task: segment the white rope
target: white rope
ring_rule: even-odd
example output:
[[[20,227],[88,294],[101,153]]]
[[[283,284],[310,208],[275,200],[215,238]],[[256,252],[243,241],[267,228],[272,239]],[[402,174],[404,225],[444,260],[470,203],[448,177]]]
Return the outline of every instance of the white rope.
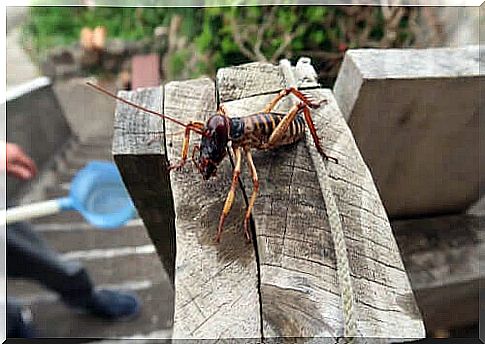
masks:
[[[354,308],[354,296],[351,279],[351,272],[350,267],[343,229],[337,205],[334,196],[324,159],[317,150],[307,128],[306,137],[305,141],[315,167],[323,198],[325,202],[330,229],[335,248],[337,272],[337,276],[340,289],[344,323],[344,341],[348,343],[353,343],[357,333],[356,322]],[[280,61],[280,67],[285,78],[286,87],[296,87],[297,83],[290,62],[286,59]],[[305,59],[304,64],[309,66],[309,61]]]
[[[340,287],[344,322],[344,337],[348,338],[347,342],[351,343],[356,336],[356,322],[354,314],[354,303],[353,290],[351,280],[351,273],[343,229],[338,209],[330,183],[330,182],[323,158],[316,149],[311,136],[307,132],[306,139],[306,145],[309,151],[315,167],[323,198],[325,202],[330,229],[335,248],[337,271],[337,276]]]

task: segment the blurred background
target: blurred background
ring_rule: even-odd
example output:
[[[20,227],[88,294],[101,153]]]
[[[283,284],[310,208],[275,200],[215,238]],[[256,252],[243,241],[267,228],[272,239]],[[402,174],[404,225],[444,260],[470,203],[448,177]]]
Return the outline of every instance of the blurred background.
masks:
[[[63,76],[94,73],[103,74],[129,72],[129,65],[125,62],[130,55],[151,52],[159,55],[162,62],[162,78],[166,80],[195,77],[204,74],[213,76],[217,68],[253,61],[266,61],[274,63],[285,57],[290,59],[305,55],[312,58],[322,83],[328,87],[333,84],[345,51],[354,48],[395,48],[448,46],[478,43],[479,12],[476,8],[444,7],[316,6],[261,6],[255,7],[161,8],[57,7],[37,7],[26,10],[26,20],[21,29],[21,44],[30,57],[40,66],[43,73],[49,76]],[[80,49],[90,47],[90,42],[86,40],[87,30],[100,27],[100,49],[105,53],[100,56],[80,56]]]
[[[473,7],[319,6],[268,6],[246,7],[169,8],[97,7],[95,0],[81,2],[79,7],[7,7],[7,140],[18,143],[34,158],[41,171],[38,178],[28,183],[7,179],[7,198],[24,203],[61,196],[67,192],[70,180],[77,170],[93,159],[111,160],[112,123],[115,102],[84,87],[87,79],[114,91],[156,86],[171,80],[189,79],[205,75],[214,77],[218,68],[256,61],[276,63],[283,57],[295,61],[302,56],[311,57],[323,87],[332,88],[347,50],[359,48],[411,48],[456,47],[478,43],[479,31],[484,22],[483,10]],[[14,279],[8,281],[8,295],[16,296],[28,306],[41,334],[50,337],[167,337],[172,325],[168,313],[173,301],[169,283],[141,221],[136,219],[114,233],[94,231],[76,214],[62,214],[35,220],[34,226],[64,258],[82,260],[98,285],[118,287],[138,292],[144,304],[141,317],[127,324],[109,323],[74,313],[65,308],[51,292],[30,282]],[[471,286],[473,296],[464,321],[428,322],[428,336],[443,337],[478,337],[478,290],[479,276],[474,277]],[[449,227],[460,232],[460,228],[477,227],[457,219]],[[442,309],[432,309],[426,316],[432,319],[439,314],[445,318],[451,318]],[[413,249],[397,236],[401,251],[413,254]],[[474,231],[473,241],[466,241],[467,248],[482,245]],[[423,241],[441,242],[430,234]],[[406,223],[396,222],[396,226],[405,227]],[[441,287],[453,288],[452,284]]]

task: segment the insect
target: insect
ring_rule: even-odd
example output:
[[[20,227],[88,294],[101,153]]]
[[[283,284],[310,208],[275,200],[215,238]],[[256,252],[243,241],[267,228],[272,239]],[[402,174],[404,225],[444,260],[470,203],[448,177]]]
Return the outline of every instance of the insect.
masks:
[[[284,145],[288,145],[298,141],[305,135],[305,121],[308,126],[316,148],[323,158],[338,163],[337,159],[329,156],[324,153],[309,110],[318,108],[327,101],[314,102],[302,92],[292,87],[283,90],[260,112],[245,117],[229,117],[225,107],[222,103],[214,114],[205,122],[193,121],[186,124],[172,117],[145,108],[121,98],[98,86],[88,82],[89,85],[110,96],[145,112],[159,116],[185,127],[181,158],[179,162],[170,166],[170,171],[182,168],[187,162],[189,151],[190,136],[192,132],[202,135],[201,143],[193,147],[191,159],[205,181],[214,176],[219,165],[227,155],[227,147],[231,151],[235,159],[231,185],[220,216],[215,241],[219,242],[222,234],[225,220],[228,215],[234,201],[236,189],[240,174],[243,154],[246,158],[253,185],[252,193],[244,216],[244,233],[247,240],[251,240],[249,228],[250,216],[256,200],[259,189],[259,182],[256,168],[254,164],[251,149],[268,150]],[[273,111],[274,107],[283,97],[294,94],[300,100],[284,115]]]

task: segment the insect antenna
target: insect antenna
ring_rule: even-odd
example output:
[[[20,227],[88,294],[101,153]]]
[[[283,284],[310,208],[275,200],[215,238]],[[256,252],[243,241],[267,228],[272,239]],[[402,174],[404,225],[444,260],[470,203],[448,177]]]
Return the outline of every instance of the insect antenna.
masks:
[[[101,87],[90,82],[87,82],[87,86],[88,85],[94,88],[100,92],[105,94],[115,99],[131,106],[147,113],[155,115],[173,122],[186,128],[188,127],[188,125],[174,118],[146,108],[125,99],[119,97],[107,90]],[[192,127],[189,129],[201,135],[205,135],[203,131],[197,128]]]

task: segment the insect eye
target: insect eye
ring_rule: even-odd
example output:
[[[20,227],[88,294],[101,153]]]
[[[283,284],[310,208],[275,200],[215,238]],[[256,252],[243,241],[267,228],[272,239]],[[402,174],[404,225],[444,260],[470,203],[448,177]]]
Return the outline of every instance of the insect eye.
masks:
[[[218,125],[215,130],[215,134],[217,135],[218,139],[224,140],[225,139],[226,139],[228,135],[228,131],[226,125],[222,124],[220,125]]]

